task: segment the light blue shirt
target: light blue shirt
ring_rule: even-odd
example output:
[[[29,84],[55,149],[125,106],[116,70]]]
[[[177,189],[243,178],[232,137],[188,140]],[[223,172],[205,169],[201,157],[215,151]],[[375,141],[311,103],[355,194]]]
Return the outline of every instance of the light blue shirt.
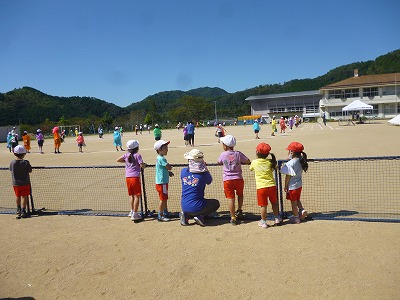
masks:
[[[166,167],[168,163],[165,157],[160,155],[157,155],[156,165],[155,172],[155,183],[158,184],[164,184],[169,183],[169,173]]]

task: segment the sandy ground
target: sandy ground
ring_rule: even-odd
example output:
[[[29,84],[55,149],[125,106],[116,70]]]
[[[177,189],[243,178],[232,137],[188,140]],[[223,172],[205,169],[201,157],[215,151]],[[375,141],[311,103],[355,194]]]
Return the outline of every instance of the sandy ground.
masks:
[[[400,261],[398,254],[400,247],[400,224],[340,221],[312,221],[296,225],[286,225],[261,229],[254,220],[235,227],[228,224],[226,220],[211,220],[206,227],[194,226],[182,227],[177,220],[167,223],[159,223],[150,219],[136,225],[126,217],[43,216],[17,221],[13,215],[0,215],[0,298],[57,299],[138,299],[182,299],[192,297],[200,299],[265,299],[269,297],[294,299],[300,297],[315,299],[400,299]],[[400,139],[400,127],[389,126],[382,122],[352,126],[339,126],[335,122],[324,126],[308,123],[293,131],[276,137],[270,137],[270,126],[262,126],[261,139],[270,144],[278,159],[286,158],[286,146],[292,141],[302,141],[309,158],[377,156],[399,155]],[[45,140],[45,154],[39,154],[35,140],[31,152],[27,157],[33,166],[70,165],[114,165],[120,154],[112,145],[111,135],[106,135],[102,141],[97,136],[87,136],[84,153],[78,153],[74,138],[68,138],[61,148],[62,154],[53,154],[52,140]],[[215,162],[222,148],[215,139],[213,129],[201,128],[196,131],[196,146],[204,151],[208,162]],[[254,158],[254,150],[259,141],[255,140],[250,127],[227,127],[227,131],[238,139],[237,149]],[[175,130],[164,130],[164,139],[172,141],[168,157],[169,163],[184,164],[183,154],[189,150],[183,146],[182,133]],[[136,137],[140,142],[140,152],[147,163],[154,163],[155,153],[152,147],[154,140],[147,132],[137,136],[130,132],[124,134],[123,142]],[[0,166],[7,167],[12,157],[2,143],[0,151]]]

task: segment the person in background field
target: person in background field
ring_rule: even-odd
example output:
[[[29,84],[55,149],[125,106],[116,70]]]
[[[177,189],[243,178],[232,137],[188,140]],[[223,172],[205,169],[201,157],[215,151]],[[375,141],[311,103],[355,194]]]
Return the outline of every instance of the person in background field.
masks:
[[[115,146],[117,151],[119,151],[118,146],[122,152],[125,149],[122,149],[122,145],[121,134],[118,126],[116,126],[114,130],[113,136],[113,140],[114,146]]]
[[[24,131],[22,137],[22,138],[24,145],[25,148],[27,153],[30,153],[31,145],[30,146],[31,139],[27,131]]]
[[[78,128],[76,126],[74,133],[76,138],[78,136],[79,132]]]
[[[187,126],[187,133],[189,137],[189,145],[193,147],[194,147],[194,140],[195,130],[195,126],[192,121],[188,121]]]
[[[306,172],[308,169],[307,156],[304,151],[303,153],[304,147],[301,143],[297,142],[291,142],[287,148],[285,148],[289,151],[288,155],[289,161],[281,168],[280,172],[285,175],[285,186],[284,190],[286,193],[286,199],[290,200],[292,207],[293,215],[289,221],[294,224],[299,224],[301,220],[304,220],[308,215],[307,211],[304,208],[300,199],[301,194],[302,190],[302,171]]]
[[[286,125],[284,117],[281,117],[279,122],[280,124],[280,131],[281,135],[283,133],[285,133],[286,127]]]
[[[257,198],[258,204],[261,208],[261,219],[258,225],[263,228],[268,228],[266,221],[267,213],[268,198],[271,203],[275,219],[275,225],[279,225],[282,221],[279,215],[279,207],[277,199],[277,191],[276,184],[274,176],[274,172],[277,167],[277,162],[276,158],[274,154],[270,153],[271,149],[270,145],[265,143],[260,143],[256,148],[257,159],[253,160],[250,166],[250,170],[255,172],[255,176],[257,193]],[[270,155],[272,159],[266,159]]]
[[[39,150],[41,154],[45,153],[43,151],[44,137],[40,129],[37,129],[36,137],[38,145]]]
[[[252,126],[252,128],[255,134],[255,138],[258,139],[260,139],[259,136],[260,127],[258,122],[259,121],[255,120]]]
[[[132,221],[136,222],[142,220],[142,215],[138,212],[141,193],[141,183],[140,179],[141,169],[146,168],[147,164],[143,162],[142,156],[138,153],[139,149],[139,142],[136,140],[129,140],[126,145],[127,147],[127,152],[116,161],[125,164],[126,183],[130,200],[130,207],[131,209],[128,215]]]
[[[11,138],[11,149],[13,150],[18,144],[18,134],[16,133],[14,133]]]
[[[196,224],[201,226],[205,226],[204,217],[212,213],[216,212],[220,205],[219,201],[215,199],[205,199],[204,196],[205,186],[212,183],[212,177],[207,168],[206,163],[204,160],[204,155],[202,151],[197,149],[192,149],[189,153],[184,154],[184,158],[188,160],[188,167],[183,168],[181,172],[182,192],[181,202],[182,212],[179,214],[180,218],[180,223],[183,227],[189,225],[189,220],[192,216]]]
[[[271,136],[275,136],[275,132],[277,132],[277,123],[276,118],[277,117],[273,116],[271,121],[272,131]]]
[[[158,124],[156,124],[154,125],[154,129],[153,131],[154,137],[156,141],[160,140],[162,136],[162,132]]]
[[[123,137],[123,127],[121,126],[119,126],[119,129],[121,137]]]
[[[225,130],[223,126],[221,126],[223,125],[219,123],[216,128],[216,135],[218,138],[218,143],[220,143],[220,138],[225,136]]]
[[[65,142],[66,132],[66,130],[62,130],[60,137],[61,138],[61,142]],[[78,134],[79,136],[79,131]]]
[[[22,145],[17,145],[13,150],[16,159],[10,162],[10,170],[12,174],[12,181],[14,192],[16,197],[17,213],[17,219],[30,217],[26,210],[27,205],[28,201],[28,197],[31,191],[30,180],[30,173],[32,172],[32,168],[29,161],[24,159],[26,154],[26,150]]]
[[[183,131],[184,140],[185,146],[186,148],[189,144],[189,137],[187,133],[187,126],[184,126]]]
[[[82,147],[85,146],[85,141],[83,135],[83,133],[82,132],[78,132],[78,138],[77,136],[76,141],[78,146],[79,152],[83,153],[83,151]]]
[[[61,137],[58,131],[59,129],[59,127],[55,126],[52,131],[53,135],[54,143],[54,154],[61,153],[60,151],[61,141]]]
[[[294,121],[294,117],[293,116],[289,118],[289,122],[288,120],[290,130],[292,130],[293,127],[295,122]]]
[[[11,132],[8,132],[6,140],[7,144],[7,146],[6,146],[9,150],[9,152],[12,152],[12,140],[13,136]]]
[[[165,157],[168,152],[168,147],[169,141],[159,140],[154,143],[154,148],[157,153],[155,172],[156,173],[155,180],[156,185],[156,189],[159,195],[160,203],[159,202],[158,222],[165,222],[170,221],[169,214],[167,206],[168,194],[168,189],[169,177],[175,176],[172,172],[172,166],[168,162]]]
[[[230,134],[220,138],[224,152],[222,152],[218,159],[218,164],[223,166],[223,182],[225,195],[228,201],[228,205],[231,217],[230,222],[233,225],[238,225],[238,219],[243,218],[243,213],[242,209],[243,203],[243,195],[244,183],[241,164],[250,165],[250,161],[242,152],[233,150],[236,144],[236,139]],[[238,197],[238,210],[235,212],[235,190]]]
[[[104,135],[103,130],[103,128],[101,127],[98,128],[98,132],[99,138],[103,139],[101,138],[103,138],[103,133]]]

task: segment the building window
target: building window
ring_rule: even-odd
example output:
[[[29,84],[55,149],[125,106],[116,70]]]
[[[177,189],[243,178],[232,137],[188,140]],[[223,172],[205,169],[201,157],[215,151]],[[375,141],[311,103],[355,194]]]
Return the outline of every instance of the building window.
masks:
[[[319,106],[317,105],[318,106],[312,105],[307,105],[306,108],[306,113],[315,113],[319,112]]]
[[[329,90],[328,97],[330,99],[339,99],[343,98],[344,94],[344,91],[342,90],[331,90],[330,92]]]
[[[344,92],[344,97],[347,98],[352,98],[359,97],[359,89],[346,89]]]
[[[378,96],[378,88],[376,87],[373,87],[369,88],[363,88],[363,95],[364,97],[368,97],[372,98],[376,96]]]
[[[287,107],[287,111],[290,112],[301,112],[303,111],[303,107],[298,106],[295,106],[291,107]]]
[[[383,96],[388,95],[395,95],[395,86],[385,86],[384,88],[383,86],[382,93]]]

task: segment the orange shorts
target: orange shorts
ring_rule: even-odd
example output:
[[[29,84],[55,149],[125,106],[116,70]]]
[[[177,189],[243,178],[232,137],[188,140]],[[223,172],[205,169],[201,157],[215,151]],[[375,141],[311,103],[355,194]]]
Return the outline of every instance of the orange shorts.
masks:
[[[300,188],[293,190],[289,190],[286,194],[286,199],[292,201],[292,202],[297,201],[301,200],[300,199],[302,188],[301,186]]]
[[[18,197],[25,196],[29,196],[31,191],[30,185],[26,185],[24,186],[13,186],[14,191],[16,196]]]
[[[237,196],[243,196],[244,184],[244,180],[242,179],[235,179],[231,180],[228,180],[224,181],[224,190],[226,198],[230,199],[234,199],[235,197],[235,190]]]
[[[126,182],[128,190],[128,195],[131,196],[135,195],[140,196],[141,194],[141,184],[140,177],[127,177],[126,180]]]
[[[257,189],[257,195],[258,205],[261,206],[267,206],[268,204],[268,198],[270,202],[274,204],[277,203],[277,191],[276,186],[273,186],[271,187]]]
[[[156,189],[159,195],[159,199],[162,201],[164,201],[168,200],[168,184],[156,184]]]

